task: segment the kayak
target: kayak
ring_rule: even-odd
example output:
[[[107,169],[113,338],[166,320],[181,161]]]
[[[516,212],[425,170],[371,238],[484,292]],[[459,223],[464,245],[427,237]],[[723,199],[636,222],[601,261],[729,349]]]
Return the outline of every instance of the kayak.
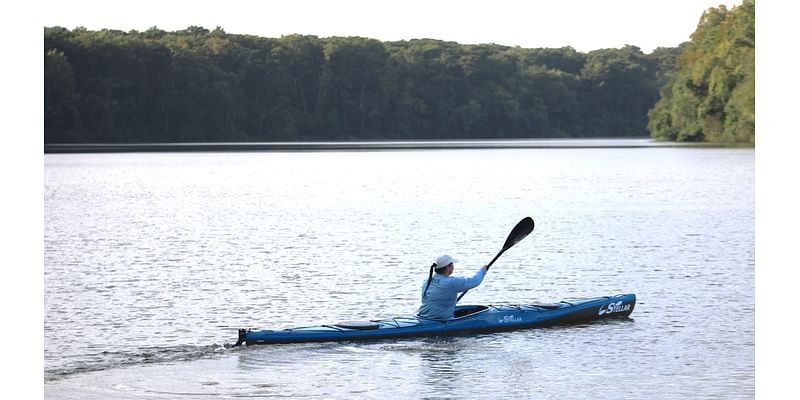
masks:
[[[547,326],[586,322],[594,320],[628,317],[633,311],[636,301],[636,294],[621,294],[613,296],[608,296],[552,303],[534,303],[522,305],[464,305],[456,306],[454,318],[446,320],[435,320],[412,316],[364,321],[350,321],[333,324],[293,328],[278,330],[263,330],[239,329],[237,345],[298,343],[311,342],[373,340],[435,336],[446,336],[507,331]]]
[[[240,329],[236,345],[269,344],[338,341],[372,340],[434,336],[445,336],[506,331],[537,327],[584,322],[601,319],[627,317],[631,314],[635,306],[636,298],[634,294],[621,294],[614,296],[609,296],[553,303],[534,303],[522,305],[466,305],[456,306],[454,318],[446,320],[433,320],[414,316],[365,321],[351,321],[334,324],[292,328],[279,330],[262,330]]]

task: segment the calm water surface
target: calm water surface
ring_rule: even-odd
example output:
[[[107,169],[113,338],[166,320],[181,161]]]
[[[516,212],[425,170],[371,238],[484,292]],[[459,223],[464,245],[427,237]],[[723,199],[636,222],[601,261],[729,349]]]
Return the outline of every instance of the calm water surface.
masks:
[[[44,319],[44,393],[49,399],[283,398],[536,398],[551,399],[614,398],[753,398],[755,394],[754,193],[754,149],[633,148],[629,149],[512,149],[305,152],[45,154]],[[493,258],[515,223],[528,214],[536,220],[536,231],[497,260],[481,287],[471,290],[461,303],[510,304],[636,292],[639,300],[631,319],[581,325],[453,338],[230,348],[238,328],[276,328],[415,314],[419,287],[433,258],[444,250],[459,259],[455,274],[469,274]]]

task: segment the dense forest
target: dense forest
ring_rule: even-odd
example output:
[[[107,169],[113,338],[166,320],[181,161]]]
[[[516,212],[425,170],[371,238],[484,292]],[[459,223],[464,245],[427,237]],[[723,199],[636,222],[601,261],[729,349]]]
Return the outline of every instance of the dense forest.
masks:
[[[660,99],[656,105],[649,113],[649,128],[654,138],[675,141],[705,141],[709,142],[755,144],[755,0],[743,0],[741,5],[730,10],[723,6],[708,9],[703,15],[689,42],[682,45],[683,50],[678,59],[677,71],[668,79],[668,83],[662,88]]]
[[[678,48],[660,48],[646,55],[635,46],[582,53],[568,47],[556,49],[528,49],[491,44],[468,45],[429,39],[389,42],[357,37],[322,38],[300,35],[266,38],[195,27],[169,33],[154,27],[146,31],[87,30],[50,27],[44,30],[45,72],[45,143],[202,142],[508,138],[634,136],[647,136],[647,112],[658,100],[659,88],[673,74]]]
[[[208,29],[194,26],[171,33],[152,27],[147,32],[51,27],[44,28],[44,101],[45,143],[91,143],[305,141],[603,137],[648,136],[648,129],[656,139],[754,142],[754,2],[745,0],[743,5],[729,10],[722,6],[706,11],[690,41],[677,48],[660,48],[647,55],[634,46],[581,53],[569,47],[529,49],[491,44],[467,45],[430,39],[390,42],[358,37],[323,37],[296,35],[271,38],[226,33],[222,28]]]

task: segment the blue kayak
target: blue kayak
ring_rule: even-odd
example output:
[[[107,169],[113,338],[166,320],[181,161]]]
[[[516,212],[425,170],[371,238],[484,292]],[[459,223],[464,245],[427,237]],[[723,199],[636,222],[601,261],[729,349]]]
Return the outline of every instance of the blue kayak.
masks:
[[[372,340],[434,336],[445,336],[506,331],[537,327],[584,322],[601,319],[626,317],[631,314],[635,306],[636,298],[634,294],[621,294],[614,296],[609,296],[554,303],[536,303],[521,305],[461,305],[456,307],[455,318],[447,320],[435,320],[420,318],[416,316],[391,318],[378,320],[341,322],[336,324],[302,327],[279,330],[252,330],[240,329],[237,345],[293,343],[334,341]]]

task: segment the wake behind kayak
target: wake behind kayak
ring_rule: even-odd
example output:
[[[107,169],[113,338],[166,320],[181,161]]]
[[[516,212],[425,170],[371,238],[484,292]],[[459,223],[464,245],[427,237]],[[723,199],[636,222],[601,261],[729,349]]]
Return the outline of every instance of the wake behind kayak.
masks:
[[[456,306],[455,318],[446,320],[433,320],[411,316],[365,321],[351,321],[328,325],[301,327],[279,330],[262,330],[240,329],[236,345],[269,344],[339,341],[369,340],[434,336],[447,336],[480,333],[487,333],[565,324],[578,323],[602,319],[627,317],[632,313],[636,302],[636,294],[621,294],[614,296],[608,296],[554,303],[534,303],[522,305],[466,305]]]

